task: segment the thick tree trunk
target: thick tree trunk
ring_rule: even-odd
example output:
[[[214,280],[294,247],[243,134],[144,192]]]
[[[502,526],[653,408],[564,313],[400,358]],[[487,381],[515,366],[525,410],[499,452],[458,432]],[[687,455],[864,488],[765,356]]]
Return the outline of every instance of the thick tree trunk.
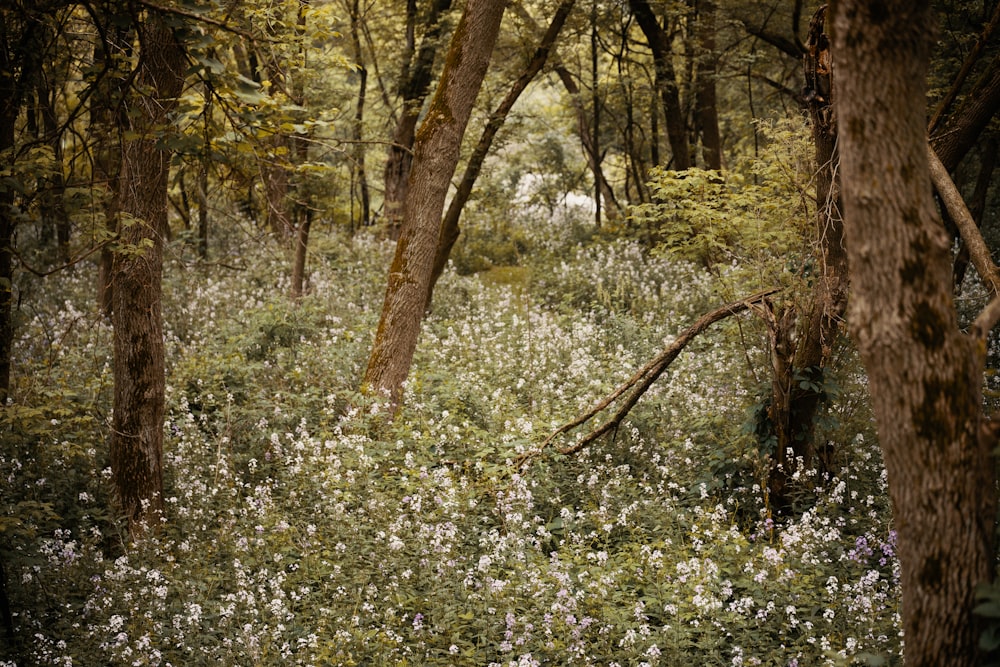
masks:
[[[129,116],[128,138],[123,142],[121,184],[121,206],[124,217],[120,231],[120,247],[113,260],[114,304],[112,318],[114,329],[114,403],[110,458],[116,498],[133,534],[158,524],[163,514],[162,454],[164,402],[164,347],[161,309],[163,233],[167,223],[167,188],[170,156],[156,146],[155,127],[164,124],[182,89],[185,64],[181,47],[163,19],[150,13],[139,26],[140,60],[135,84],[145,91],[132,94],[132,107],[137,112]]]
[[[932,27],[928,2],[842,0],[831,7],[838,90],[837,101],[845,222],[853,292],[849,312],[850,324],[867,371],[892,500],[902,572],[902,611],[907,665],[937,667],[976,665],[978,628],[972,613],[975,587],[993,579],[996,497],[992,438],[982,436],[981,392],[982,366],[974,341],[959,331],[951,290],[950,243],[936,210],[931,191],[926,142],[925,98]]]
[[[469,0],[451,42],[441,79],[415,143],[414,164],[405,205],[404,221],[389,274],[387,289],[381,317],[364,380],[367,391],[388,393],[394,411],[399,403],[403,383],[408,375],[423,315],[440,234],[441,215],[452,175],[458,162],[461,142],[496,40],[506,0]]]
[[[691,167],[691,159],[684,115],[680,100],[680,95],[672,59],[673,57],[670,36],[659,23],[647,0],[629,0],[629,5],[652,51],[656,84],[661,96],[666,124],[666,131],[672,151],[672,167],[680,171]]]
[[[471,195],[473,188],[496,136],[517,100],[544,65],[567,18],[576,0],[562,0],[547,30],[534,54],[510,90],[492,114],[468,162],[462,178],[449,204],[441,226],[440,239],[428,292],[427,307],[431,303],[434,288],[446,265],[452,249],[460,234],[459,222],[461,214]]]

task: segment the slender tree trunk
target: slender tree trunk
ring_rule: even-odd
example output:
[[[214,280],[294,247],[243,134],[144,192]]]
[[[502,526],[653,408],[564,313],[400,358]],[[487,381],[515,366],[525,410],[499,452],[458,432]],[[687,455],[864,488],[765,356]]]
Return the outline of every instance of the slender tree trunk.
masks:
[[[101,66],[104,73],[97,82],[91,99],[89,132],[94,148],[93,172],[95,181],[105,190],[102,202],[103,228],[98,231],[99,236],[112,237],[117,233],[118,214],[121,209],[120,198],[121,187],[119,183],[121,160],[120,130],[126,123],[124,97],[128,73],[124,66],[131,52],[132,28],[115,28],[106,30],[103,40],[93,48],[95,65]],[[110,317],[113,307],[112,263],[113,255],[110,244],[102,246],[99,258],[97,282],[97,302],[101,313],[106,317]]]
[[[469,0],[453,36],[440,82],[415,142],[414,163],[405,205],[404,221],[389,274],[387,289],[381,317],[364,380],[364,387],[370,391],[388,393],[394,412],[399,403],[403,384],[409,372],[424,310],[440,234],[441,215],[452,175],[458,162],[461,143],[475,100],[482,83],[499,30],[506,0]]]
[[[573,103],[577,118],[577,130],[588,166],[595,179],[600,185],[603,203],[605,207],[605,215],[612,220],[618,219],[621,215],[621,208],[603,171],[597,150],[593,143],[593,135],[585,109],[581,99],[581,92],[578,85],[570,72],[563,65],[557,65],[555,69],[556,73]]]
[[[135,83],[142,92],[131,94],[132,108],[122,152],[121,201],[123,217],[120,232],[121,245],[113,260],[114,304],[112,318],[114,329],[114,403],[110,461],[117,500],[133,534],[157,525],[163,514],[162,456],[164,401],[164,347],[161,309],[163,236],[167,221],[168,154],[156,146],[156,128],[164,124],[182,89],[185,63],[181,46],[163,18],[151,13],[139,24],[140,60]]]
[[[902,591],[902,614],[907,665],[923,667],[971,666],[977,664],[978,624],[972,614],[976,586],[993,580],[996,497],[994,438],[984,435],[981,391],[983,360],[976,349],[984,343],[959,332],[952,294],[950,243],[938,216],[932,194],[926,142],[926,82],[933,29],[928,2],[842,0],[831,7],[837,74],[837,100],[845,222],[853,290],[849,313],[851,327],[867,371],[897,529]]]
[[[210,131],[212,112],[212,98],[213,92],[210,85],[205,82],[203,113],[204,133],[201,157],[198,174],[198,214],[197,247],[198,256],[203,260],[208,258],[209,200],[208,196],[209,186],[209,166],[211,162],[211,136]]]
[[[297,230],[297,234],[291,284],[291,297],[293,301],[301,298],[304,294],[305,270],[309,234],[312,220],[312,211],[307,209],[304,213],[303,221],[301,221]]]
[[[769,500],[772,508],[780,512],[789,509],[787,482],[800,460],[807,469],[817,464],[821,473],[829,469],[831,452],[813,442],[816,416],[825,395],[822,387],[847,304],[849,281],[839,187],[836,176],[839,157],[837,153],[837,127],[833,108],[835,91],[833,61],[826,29],[826,7],[817,11],[811,22],[804,65],[808,105],[813,134],[816,164],[816,260],[818,269],[809,305],[803,315],[797,335],[790,329],[777,336],[788,343],[781,351],[772,348],[772,355],[785,357],[774,366],[783,369],[782,375],[776,374],[770,417],[777,436],[777,451],[769,479]]]
[[[52,177],[46,179],[45,190],[41,201],[43,222],[48,233],[54,230],[55,249],[56,262],[65,263],[69,261],[70,226],[69,218],[64,205],[65,179],[63,172],[63,160],[62,139],[54,99],[54,92],[45,77],[40,77],[36,92],[36,97],[42,122],[42,127],[45,139],[51,148],[57,167]]]
[[[532,57],[510,90],[492,114],[468,162],[462,178],[449,204],[441,226],[440,239],[428,292],[427,307],[431,303],[434,287],[446,265],[452,249],[460,234],[459,225],[461,214],[470,197],[476,181],[495,138],[517,100],[545,64],[560,32],[575,3],[575,0],[562,0],[546,32]]]
[[[353,129],[354,151],[354,160],[352,168],[352,210],[354,198],[356,194],[361,208],[357,227],[370,225],[370,196],[366,172],[366,152],[363,143],[363,122],[367,91],[367,79],[368,73],[365,67],[363,53],[360,40],[360,31],[359,24],[361,20],[359,0],[353,0],[351,7],[351,37],[358,77],[358,95],[355,112]]]
[[[601,110],[599,70],[598,23],[597,0],[592,0],[591,9],[591,33],[590,37],[591,73],[591,104],[593,124],[592,131],[592,140],[594,158],[599,166],[603,158],[600,147]],[[595,227],[600,230],[601,224],[601,186],[599,180],[595,178],[594,183],[594,204]]]
[[[980,169],[975,188],[969,207],[969,211],[973,218],[977,227],[981,227],[983,215],[986,209],[987,196],[997,161],[998,143],[996,135],[992,135],[986,140],[981,153],[981,160]],[[956,292],[961,292],[962,287],[970,259],[970,253],[969,246],[964,240],[960,240],[960,246],[954,262],[953,274]]]
[[[0,191],[0,405],[6,405],[10,393],[11,381],[11,360],[13,348],[14,332],[13,310],[14,256],[13,252],[15,223],[14,198],[12,189],[6,188]],[[0,155],[14,145],[14,125],[17,115],[0,101]]]
[[[676,75],[672,60],[673,56],[670,36],[659,23],[647,0],[629,0],[629,5],[653,53],[656,84],[661,96],[666,122],[667,137],[672,149],[674,169],[683,170],[691,166],[690,154],[685,122]]]

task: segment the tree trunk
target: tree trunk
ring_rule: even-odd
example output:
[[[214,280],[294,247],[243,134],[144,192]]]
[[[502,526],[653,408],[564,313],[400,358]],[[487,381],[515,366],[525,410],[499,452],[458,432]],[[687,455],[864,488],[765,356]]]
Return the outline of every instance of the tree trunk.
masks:
[[[361,20],[359,0],[353,0],[351,7],[351,37],[358,77],[358,94],[353,125],[354,157],[352,168],[352,226],[354,226],[353,211],[354,196],[358,197],[361,209],[357,227],[368,226],[370,222],[370,196],[367,180],[365,160],[366,152],[363,143],[363,122],[367,91],[367,74],[360,39],[360,30],[359,25]]]
[[[836,149],[837,127],[833,109],[834,97],[833,61],[826,31],[826,7],[817,11],[811,22],[804,65],[807,104],[812,125],[816,165],[816,262],[818,267],[810,303],[801,320],[801,330],[791,339],[792,330],[778,334],[778,339],[788,341],[782,352],[772,346],[772,356],[784,356],[773,365],[784,370],[780,376],[776,373],[770,416],[777,437],[776,456],[769,477],[769,501],[771,508],[781,513],[790,509],[787,481],[797,468],[799,460],[807,470],[817,464],[821,474],[830,468],[830,453],[825,447],[816,447],[814,432],[816,415],[825,396],[822,387],[847,303],[849,280],[839,189],[836,177],[839,156]]]
[[[14,240],[15,218],[13,189],[5,188],[0,193],[0,405],[6,405],[10,393],[11,379],[11,363],[14,335],[13,308],[14,254],[13,249]],[[7,108],[8,104],[0,103],[0,154],[10,150],[14,142],[14,125],[18,114],[9,111],[17,111]]]
[[[716,6],[712,0],[701,0],[697,4],[697,22],[696,27],[700,52],[697,57],[696,98],[696,113],[701,138],[703,159],[707,169],[722,170],[722,151],[718,117],[716,86]]]
[[[369,391],[387,393],[394,412],[399,403],[403,383],[408,375],[427,298],[440,232],[441,215],[452,175],[458,162],[461,142],[496,40],[506,0],[469,0],[453,36],[442,75],[427,115],[416,138],[413,169],[406,199],[404,221],[389,274],[387,289],[380,321],[364,380],[364,387]]]
[[[443,30],[443,15],[450,9],[452,0],[431,0],[425,31],[415,61],[406,60],[400,84],[403,106],[399,120],[393,134],[384,171],[384,211],[388,235],[392,238],[397,238],[402,224],[409,177],[413,159],[412,152],[420,113],[432,79],[437,44]]]
[[[977,663],[978,625],[972,614],[975,586],[993,579],[995,506],[994,438],[983,436],[981,388],[983,363],[975,349],[983,343],[959,332],[951,288],[950,244],[935,207],[931,189],[926,142],[926,85],[933,28],[928,4],[896,0],[877,3],[864,0],[842,0],[831,7],[838,90],[837,101],[845,222],[853,292],[849,320],[867,372],[898,534],[898,553],[902,571],[902,614],[907,665],[933,667],[970,666]]]
[[[300,223],[297,232],[293,268],[291,282],[291,297],[293,301],[300,299],[304,293],[305,273],[305,268],[309,235],[312,219],[312,211],[307,209],[304,213],[304,218]]]
[[[151,13],[138,26],[140,57],[135,83],[139,90],[131,95],[134,113],[129,116],[122,149],[121,202],[123,217],[120,232],[120,246],[112,263],[115,385],[110,459],[117,500],[133,534],[157,525],[163,514],[162,454],[164,402],[164,347],[161,309],[163,233],[167,223],[167,193],[169,155],[155,145],[157,128],[167,122],[168,113],[175,107],[182,88],[185,65],[182,48],[163,18]]]
[[[672,60],[673,56],[670,37],[660,25],[647,0],[629,0],[629,5],[653,53],[656,84],[661,96],[666,122],[666,131],[673,155],[673,168],[679,170],[688,169],[691,165],[689,147],[684,116],[680,101],[680,96],[675,72]]]
[[[572,100],[577,118],[577,129],[588,165],[595,179],[600,185],[602,195],[601,199],[605,207],[605,214],[609,220],[617,220],[621,215],[621,208],[617,201],[612,188],[605,177],[596,148],[593,143],[593,136],[588,118],[580,97],[581,92],[571,73],[563,65],[556,65],[555,70],[557,75]]]
[[[974,192],[969,205],[969,211],[977,227],[981,228],[984,213],[986,209],[987,197],[997,159],[998,145],[997,136],[991,135],[986,140],[981,153],[981,162]],[[956,293],[960,293],[971,256],[969,246],[965,241],[960,239],[960,246],[954,262],[953,273]]]
[[[476,181],[495,138],[517,100],[544,65],[567,18],[576,0],[562,0],[547,30],[534,54],[508,93],[492,114],[468,162],[462,178],[449,204],[441,226],[440,239],[428,292],[427,307],[431,302],[434,288],[447,263],[451,251],[460,234],[459,222],[462,212],[470,197]]]
[[[88,132],[94,146],[93,174],[95,182],[104,188],[104,195],[102,200],[103,226],[99,233],[109,239],[117,233],[117,221],[120,208],[120,191],[121,147],[117,129],[124,126],[125,105],[123,101],[128,73],[125,64],[131,52],[132,28],[107,28],[103,40],[94,47],[94,63],[103,69],[103,73],[94,85],[90,108],[90,121]],[[113,254],[109,243],[102,247],[99,258],[97,282],[97,302],[101,313],[109,318],[113,309],[113,287],[111,278]]]
[[[941,161],[949,172],[953,172],[968,152],[973,147],[988,124],[1000,110],[1000,55],[998,55],[985,70],[983,74],[966,95],[961,105],[932,136],[932,144]]]

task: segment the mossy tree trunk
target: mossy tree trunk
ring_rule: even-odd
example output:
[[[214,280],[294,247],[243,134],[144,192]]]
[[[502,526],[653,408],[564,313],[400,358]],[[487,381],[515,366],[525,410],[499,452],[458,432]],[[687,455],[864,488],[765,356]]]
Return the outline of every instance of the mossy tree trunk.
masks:
[[[926,143],[926,86],[933,29],[929,2],[844,0],[831,5],[833,47],[837,69],[837,109],[845,223],[852,287],[849,322],[866,369],[888,478],[902,572],[902,612],[907,665],[941,667],[978,665],[978,628],[972,613],[976,586],[994,578],[996,503],[994,438],[985,434],[982,411],[983,339],[992,322],[978,324],[975,337],[960,332],[952,292],[950,241],[937,212],[932,193]]]
[[[462,139],[497,38],[506,0],[469,0],[453,36],[442,75],[425,120],[416,136],[413,164],[405,203],[403,224],[388,277],[388,284],[381,317],[364,379],[364,386],[369,392],[386,392],[394,409],[398,406],[404,382],[409,372],[425,307],[439,239],[441,217],[451,178],[458,162]]]
[[[183,88],[183,73],[186,66],[181,45],[162,17],[148,12],[138,24],[139,59],[122,149],[120,203],[123,218],[120,227],[120,244],[112,263],[114,348],[114,400],[110,458],[116,498],[133,534],[159,522],[163,512],[162,456],[164,404],[164,342],[161,310],[163,237],[167,224],[167,190],[170,155],[156,143]]]

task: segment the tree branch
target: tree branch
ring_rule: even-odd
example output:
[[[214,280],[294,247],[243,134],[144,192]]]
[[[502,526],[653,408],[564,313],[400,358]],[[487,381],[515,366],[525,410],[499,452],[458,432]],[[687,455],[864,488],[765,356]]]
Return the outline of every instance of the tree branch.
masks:
[[[711,325],[721,320],[749,309],[753,305],[780,291],[780,288],[772,288],[727,304],[707,313],[686,329],[669,345],[653,359],[636,372],[633,376],[587,412],[557,429],[545,439],[541,447],[548,446],[559,435],[580,426],[608,407],[620,397],[631,390],[624,403],[608,421],[572,445],[558,449],[561,454],[573,454],[610,431],[615,430],[642,396],[693,339]]]
[[[927,152],[933,184],[946,208],[958,228],[962,238],[969,250],[971,260],[981,278],[990,288],[994,295],[1000,294],[1000,271],[994,263],[990,252],[964,200],[932,146],[928,143]]]

